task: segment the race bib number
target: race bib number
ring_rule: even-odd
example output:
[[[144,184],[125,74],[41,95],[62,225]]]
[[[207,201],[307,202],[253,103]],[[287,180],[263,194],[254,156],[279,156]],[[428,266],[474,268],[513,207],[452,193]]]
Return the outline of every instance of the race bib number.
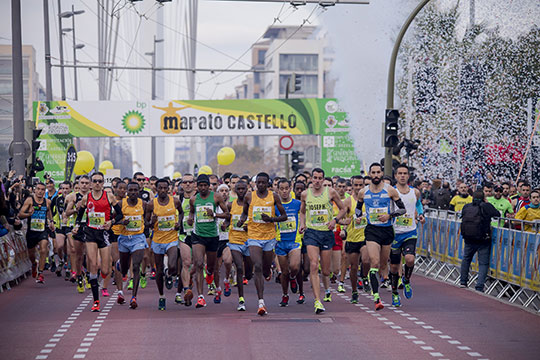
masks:
[[[191,234],[193,230],[193,226],[188,225],[187,221],[187,217],[185,216],[183,220],[183,224],[184,230],[185,231],[187,235],[191,235]]]
[[[370,224],[383,224],[386,222],[379,221],[378,215],[387,214],[387,208],[385,207],[383,208],[369,208],[369,220]]]
[[[266,222],[262,220],[262,214],[267,214],[265,215],[271,216],[272,214],[272,208],[268,206],[254,206],[253,209],[253,222],[258,223],[266,223]]]
[[[309,216],[310,220],[310,224],[314,226],[319,226],[328,224],[330,216],[327,210],[326,209],[322,209],[320,210],[310,210]]]
[[[41,232],[45,230],[45,219],[36,218],[32,218],[30,222],[30,230],[33,231]]]
[[[367,219],[366,217],[362,217],[360,218],[360,222],[358,225],[357,220],[358,219],[356,216],[353,218],[354,224],[354,228],[357,229],[362,229],[366,227],[367,223]]]
[[[209,216],[207,213],[208,209],[213,211],[213,206],[211,205],[198,205],[196,208],[196,218],[198,223],[205,223],[214,222],[214,218],[213,216]]]
[[[143,224],[141,215],[135,215],[133,216],[125,216],[125,218],[130,221],[129,222],[125,227],[126,231],[137,232],[142,230],[142,226]]]
[[[88,223],[91,228],[98,229],[103,229],[105,225],[105,213],[101,212],[91,212],[89,213],[88,214]]]
[[[413,218],[409,214],[405,214],[405,215],[397,217],[396,219],[395,226],[398,227],[405,227],[407,228],[412,226],[413,224]]]
[[[286,221],[279,224],[279,228],[281,233],[292,233],[296,231],[296,217],[294,216],[288,216],[287,220]]]
[[[245,232],[244,228],[238,226],[238,222],[240,221],[241,215],[239,214],[234,214],[236,215],[232,215],[232,229],[236,231],[240,231]]]
[[[169,231],[174,230],[175,224],[175,218],[174,214],[169,216],[158,216],[158,222],[157,220],[158,226],[158,230],[161,231]]]

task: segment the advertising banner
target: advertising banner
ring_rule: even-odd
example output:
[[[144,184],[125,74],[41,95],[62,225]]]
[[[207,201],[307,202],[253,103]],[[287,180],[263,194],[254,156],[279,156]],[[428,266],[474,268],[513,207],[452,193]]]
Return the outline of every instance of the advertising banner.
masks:
[[[195,100],[191,101],[169,100],[137,101],[92,101],[86,102],[66,101],[34,102],[34,117],[38,128],[45,127],[50,133],[70,135],[74,137],[94,137],[209,136],[276,135],[327,135],[341,133],[348,133],[349,129],[345,114],[334,99],[255,99],[251,100]]]
[[[70,145],[67,150],[66,153],[65,175],[65,181],[71,181],[71,180],[77,157],[77,152],[74,145]]]

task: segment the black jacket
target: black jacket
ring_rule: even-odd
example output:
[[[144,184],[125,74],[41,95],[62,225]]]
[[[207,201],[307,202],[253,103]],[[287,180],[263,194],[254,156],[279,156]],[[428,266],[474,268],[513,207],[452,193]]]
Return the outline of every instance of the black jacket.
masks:
[[[500,213],[491,203],[474,199],[473,202],[474,203],[466,204],[461,212],[463,213],[466,207],[475,206],[479,204],[481,209],[481,213],[482,219],[481,225],[485,234],[485,242],[491,241],[491,222],[492,218],[496,218],[501,216]],[[465,242],[469,242],[468,239],[465,238]]]

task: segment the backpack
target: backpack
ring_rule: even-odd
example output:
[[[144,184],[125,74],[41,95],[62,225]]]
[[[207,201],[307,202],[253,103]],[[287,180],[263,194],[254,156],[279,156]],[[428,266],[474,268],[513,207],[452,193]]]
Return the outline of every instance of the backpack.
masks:
[[[480,204],[469,204],[471,205],[463,207],[462,214],[461,233],[464,239],[468,240],[472,240],[481,241],[485,239],[486,235],[486,230],[484,224],[484,220],[482,214],[482,210]]]

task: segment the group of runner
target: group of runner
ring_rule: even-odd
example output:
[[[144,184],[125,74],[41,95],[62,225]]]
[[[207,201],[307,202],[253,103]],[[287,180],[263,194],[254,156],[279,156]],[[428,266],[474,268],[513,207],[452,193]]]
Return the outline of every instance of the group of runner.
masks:
[[[272,178],[262,171],[252,178],[233,175],[220,180],[217,176],[184,174],[178,182],[172,182],[168,179],[147,178],[139,172],[129,179],[114,178],[110,187],[104,187],[104,175],[99,172],[79,177],[74,186],[69,182],[62,182],[57,192],[52,181],[46,185],[38,182],[18,213],[18,219],[28,219],[26,238],[34,277],[38,283],[44,284],[44,272],[50,251],[50,238],[54,249],[53,269],[59,277],[65,268],[65,278],[77,284],[77,291],[81,293],[90,287],[94,300],[92,311],[100,311],[100,294],[107,297],[112,273],[118,293],[117,303],[123,304],[127,301],[124,291],[131,290],[129,308],[136,309],[138,288],[145,288],[148,268],[158,290],[158,310],[166,310],[165,288],[176,288],[175,302],[191,307],[196,289],[195,307],[206,307],[205,290],[214,296],[213,303],[220,303],[223,296],[230,296],[235,285],[238,292],[238,312],[247,310],[243,287],[253,278],[258,298],[257,314],[263,316],[269,312],[264,299],[265,281],[271,280],[274,274],[282,289],[281,307],[289,306],[290,293],[298,294],[297,304],[305,303],[304,281],[309,280],[313,294],[315,314],[326,311],[322,303],[332,301],[330,283],[339,278],[338,292],[345,292],[344,283],[348,269],[352,290],[351,303],[358,303],[360,289],[372,293],[376,311],[384,308],[379,292],[379,284],[392,287],[392,306],[401,306],[399,290],[402,286],[406,298],[412,298],[411,277],[414,265],[418,221],[424,222],[420,192],[408,186],[409,174],[408,166],[402,165],[396,169],[396,188],[383,179],[383,169],[379,163],[370,165],[368,176],[353,176],[350,180],[327,178],[321,168],[296,176],[293,181],[283,178]],[[35,256],[39,249],[39,263]]]

